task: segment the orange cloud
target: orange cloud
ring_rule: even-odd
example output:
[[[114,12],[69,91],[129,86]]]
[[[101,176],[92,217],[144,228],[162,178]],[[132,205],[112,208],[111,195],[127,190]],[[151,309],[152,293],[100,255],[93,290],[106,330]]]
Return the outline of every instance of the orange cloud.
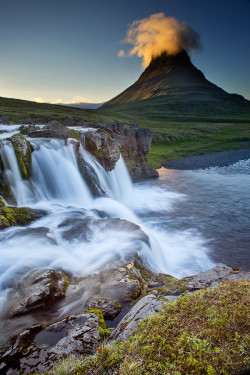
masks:
[[[157,13],[151,15],[147,18],[135,21],[130,25],[126,35],[125,42],[132,44],[133,48],[129,52],[130,56],[136,55],[143,58],[142,67],[146,68],[149,64],[152,58],[159,55],[165,51],[170,54],[175,54],[184,48],[188,53],[193,49],[197,49],[201,47],[199,35],[192,27],[185,22],[179,22],[175,17],[166,17],[164,13]]]

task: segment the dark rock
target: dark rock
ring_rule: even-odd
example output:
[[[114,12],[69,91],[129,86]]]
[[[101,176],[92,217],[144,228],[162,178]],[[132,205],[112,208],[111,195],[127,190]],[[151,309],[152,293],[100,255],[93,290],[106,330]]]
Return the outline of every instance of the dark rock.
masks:
[[[23,208],[15,207],[10,207],[6,206],[2,198],[0,198],[0,229],[4,229],[9,227],[12,226],[19,226],[26,225],[33,221],[41,216],[42,215],[38,211],[32,210],[28,208],[22,207]]]
[[[148,164],[148,152],[150,151],[152,138],[152,133],[150,129],[145,128],[141,128],[136,124],[112,123],[108,123],[103,125],[99,125],[100,129],[97,131],[90,131],[85,133],[85,146],[87,150],[97,158],[106,170],[112,170],[115,166],[121,154],[129,170],[130,174],[133,178],[158,177],[158,172]]]
[[[68,317],[45,327],[39,326],[34,326],[24,331],[12,340],[11,344],[6,346],[1,349],[2,355],[0,364],[5,372],[15,370],[19,370],[23,373],[37,372],[41,373],[50,369],[58,359],[70,354],[92,354],[96,351],[101,339],[99,331],[99,319],[97,315],[93,313],[83,313]]]
[[[69,277],[63,272],[58,272],[54,270],[35,270],[24,276],[22,280],[20,280],[12,292],[10,292],[8,302],[8,317],[14,318],[13,317],[25,314],[37,310],[48,310],[53,306],[61,299],[65,297],[66,290],[70,282]]]
[[[189,282],[190,278],[188,278],[178,279],[170,275],[160,273],[154,276],[148,285],[147,290],[147,292],[156,294],[156,295],[160,294],[165,295],[172,295],[177,296],[183,293],[187,290],[186,284]]]
[[[11,120],[9,116],[7,115],[2,115],[0,119],[0,121],[2,124],[6,124],[9,125],[10,124],[10,120]]]
[[[27,126],[23,126],[20,130],[21,133],[26,135],[32,138],[57,138],[66,140],[66,139],[71,137],[70,131],[66,128],[62,126],[59,122],[54,120],[55,121],[50,121],[45,127],[41,128],[39,128],[35,127],[33,123],[31,125]]]
[[[188,291],[203,289],[215,286],[226,280],[242,280],[240,279],[250,280],[250,272],[244,272],[221,263],[216,265],[213,269],[200,273],[195,276],[191,277],[191,282],[187,283],[187,287]]]
[[[96,131],[89,131],[85,133],[85,146],[86,150],[96,157],[97,159],[102,165],[108,171],[112,170],[115,166],[120,157],[120,151],[119,146],[115,140],[111,136],[107,131],[103,130]]]
[[[120,322],[116,328],[112,333],[109,338],[110,340],[114,339],[118,341],[126,340],[133,332],[139,325],[141,323],[149,316],[153,314],[161,309],[166,300],[159,300],[155,295],[149,294],[138,301],[134,307],[130,310]]]
[[[32,149],[29,141],[27,141],[23,134],[14,134],[10,139],[11,142],[15,151],[16,156],[19,166],[20,171],[22,178],[26,179],[30,179],[29,178],[31,174],[31,157]]]
[[[96,309],[96,308],[101,310],[103,314],[105,319],[111,320],[115,318],[120,312],[121,310],[121,306],[118,300],[114,300],[110,298],[105,298],[95,297],[89,301],[88,306],[89,309]]]

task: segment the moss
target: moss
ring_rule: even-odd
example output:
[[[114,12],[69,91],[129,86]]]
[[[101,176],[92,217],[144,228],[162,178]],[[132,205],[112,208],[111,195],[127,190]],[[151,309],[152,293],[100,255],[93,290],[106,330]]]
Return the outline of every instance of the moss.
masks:
[[[249,295],[250,281],[226,281],[217,287],[182,296],[172,304],[165,304],[161,311],[148,318],[128,340],[118,343],[114,342],[110,345],[102,346],[93,357],[83,359],[81,363],[71,370],[72,375],[109,374],[131,375],[144,374],[164,374],[225,375],[233,375],[238,374],[249,366],[250,362],[248,350],[250,343],[250,339],[247,329],[247,322],[249,318]]]
[[[80,134],[77,130],[73,129],[67,129],[70,136],[70,137],[75,139],[80,142]]]
[[[3,199],[1,197],[0,199],[0,229],[3,229],[8,227],[11,226],[26,225],[37,218],[36,214],[31,211],[27,208],[7,207],[4,203]]]
[[[149,284],[149,287],[147,288],[147,292],[149,292],[153,290],[157,290],[162,293],[166,295],[179,295],[185,293],[187,289],[186,284],[187,284],[189,280],[188,278],[184,278],[180,280],[176,278],[169,275],[159,274],[154,278],[153,283],[154,284],[158,284],[154,287]]]
[[[31,149],[30,142],[28,142],[24,136],[20,133],[18,133],[11,137],[10,139],[14,148],[19,167],[22,178],[26,179],[26,180],[30,178],[31,172]],[[26,142],[27,142],[27,150],[25,154],[23,153],[22,148],[22,144],[20,143],[20,139]]]
[[[104,318],[104,316],[101,310],[99,309],[90,309],[85,312],[91,313],[95,313],[93,314],[97,315],[99,322],[99,333],[102,340],[103,340],[109,336],[111,332],[110,333],[110,329],[107,328]]]

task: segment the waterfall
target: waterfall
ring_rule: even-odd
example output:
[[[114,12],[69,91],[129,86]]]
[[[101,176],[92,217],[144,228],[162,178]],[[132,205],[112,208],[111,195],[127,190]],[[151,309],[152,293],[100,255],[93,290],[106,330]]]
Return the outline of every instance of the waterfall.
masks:
[[[43,143],[39,148],[32,153],[32,176],[31,181],[35,194],[36,200],[56,200],[65,204],[72,204],[78,206],[83,206],[87,207],[91,204],[93,199],[86,183],[81,176],[78,169],[74,146],[74,142],[67,145],[64,144],[64,141],[58,140],[54,140],[52,141]]]
[[[21,177],[16,157],[11,142],[4,140],[1,144],[1,157],[4,165],[5,173],[18,204],[46,210],[44,216],[25,227],[12,227],[0,232],[0,298],[7,299],[7,288],[29,269],[45,267],[56,269],[64,269],[76,276],[84,276],[109,266],[115,261],[122,265],[138,256],[157,271],[174,274],[176,276],[192,275],[194,267],[197,271],[209,268],[202,239],[196,234],[181,232],[174,233],[159,225],[161,218],[165,218],[174,206],[175,202],[183,198],[181,194],[146,183],[133,185],[124,162],[121,157],[113,171],[107,172],[96,159],[80,146],[78,159],[76,155],[77,143],[73,138],[66,141],[53,139],[37,139],[29,138],[33,148],[32,157],[32,172],[30,181],[24,181]],[[81,175],[79,168],[79,154],[90,175],[89,177],[94,178],[102,194],[98,197],[94,197],[89,189],[88,178]]]
[[[12,143],[4,140],[1,145],[0,149],[0,153],[4,167],[5,175],[18,205],[24,205],[30,202],[30,192],[29,183],[22,179],[19,168],[18,163]]]
[[[106,196],[125,203],[129,201],[133,193],[133,187],[132,182],[122,156],[121,156],[113,170],[107,172],[96,159],[81,146],[79,151],[81,156],[87,165],[90,171],[96,178],[98,182],[99,188],[104,192]]]

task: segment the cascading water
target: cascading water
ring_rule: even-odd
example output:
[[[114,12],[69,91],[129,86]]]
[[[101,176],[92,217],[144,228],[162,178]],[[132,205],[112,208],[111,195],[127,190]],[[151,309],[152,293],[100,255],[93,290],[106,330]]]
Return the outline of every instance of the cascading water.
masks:
[[[4,167],[6,177],[16,200],[18,205],[26,205],[29,201],[28,197],[29,195],[29,187],[27,182],[22,179],[14,149],[11,142],[7,141],[3,141],[2,146],[0,149],[0,153]]]
[[[14,227],[0,231],[0,251],[1,255],[0,274],[0,301],[4,305],[13,284],[23,275],[33,269],[46,268],[63,269],[75,276],[84,276],[111,266],[113,264],[121,264],[129,262],[138,256],[156,271],[167,273],[177,276],[189,275],[211,267],[212,263],[207,258],[204,242],[197,232],[185,231],[171,231],[162,227],[158,218],[165,217],[173,210],[174,203],[185,199],[184,195],[168,190],[143,184],[133,185],[123,160],[120,158],[114,170],[110,172],[105,171],[95,158],[80,146],[79,154],[90,175],[95,180],[101,193],[100,197],[93,197],[86,180],[80,175],[76,153],[76,141],[72,140],[65,141],[52,139],[30,139],[33,148],[32,157],[32,175],[29,181],[24,181],[21,177],[12,145],[7,139],[1,142],[1,155],[10,186],[19,206],[26,206],[45,210],[46,214],[26,227]]]

